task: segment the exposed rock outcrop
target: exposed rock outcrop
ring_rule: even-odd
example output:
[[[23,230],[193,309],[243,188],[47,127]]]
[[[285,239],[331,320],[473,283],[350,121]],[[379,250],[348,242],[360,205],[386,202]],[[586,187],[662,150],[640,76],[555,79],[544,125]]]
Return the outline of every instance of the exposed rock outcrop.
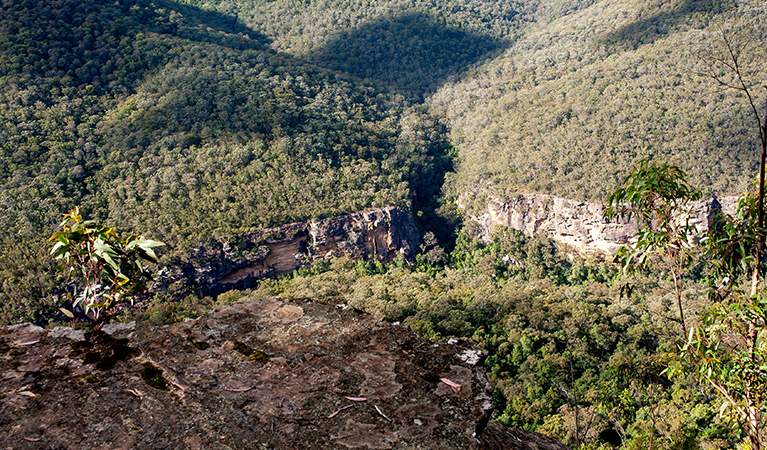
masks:
[[[586,256],[604,256],[616,253],[620,247],[628,243],[637,231],[636,221],[626,222],[606,221],[603,217],[603,204],[573,201],[548,195],[530,194],[521,194],[510,200],[506,201],[495,198],[489,199],[486,213],[471,218],[480,225],[483,240],[489,238],[495,226],[503,225],[527,234],[544,234]],[[691,205],[693,212],[689,222],[700,230],[707,230],[714,211],[719,210],[729,213],[734,211],[737,197],[721,197],[695,202]]]
[[[29,324],[0,328],[0,447],[19,449],[100,449],[107,448],[196,449],[474,449],[566,449],[546,436],[487,424],[492,410],[489,386],[481,365],[484,354],[469,344],[457,341],[435,344],[422,340],[406,326],[377,321],[371,316],[343,306],[309,301],[288,301],[273,299],[250,300],[214,310],[199,319],[160,328],[143,323],[114,324],[92,334],[61,327],[47,331]]]
[[[205,294],[216,295],[227,290],[251,288],[261,279],[293,271],[316,260],[336,256],[347,256],[353,259],[376,259],[387,263],[400,255],[407,260],[412,260],[420,244],[420,238],[410,211],[390,207],[314,221],[294,223],[275,228],[261,230],[241,236],[234,241],[205,245],[197,249],[189,258],[196,263],[174,271],[166,270],[160,274],[157,288],[161,289],[178,280],[189,280]]]

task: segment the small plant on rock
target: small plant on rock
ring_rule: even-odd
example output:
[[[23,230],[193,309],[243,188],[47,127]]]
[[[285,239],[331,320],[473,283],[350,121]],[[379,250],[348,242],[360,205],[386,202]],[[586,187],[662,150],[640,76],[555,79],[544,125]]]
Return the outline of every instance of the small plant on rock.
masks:
[[[120,305],[133,301],[134,296],[146,291],[146,283],[152,280],[151,274],[143,264],[141,260],[156,263],[157,257],[153,249],[165,245],[161,242],[145,239],[143,237],[123,239],[118,236],[114,229],[100,226],[91,220],[83,220],[79,208],[75,208],[64,215],[60,225],[61,230],[53,234],[49,240],[55,242],[50,254],[62,263],[56,269],[67,273],[68,278],[76,277],[76,287],[72,297],[72,311],[60,307],[63,313],[74,320],[74,309],[79,305],[87,315],[95,320],[93,327],[97,328],[110,319]]]

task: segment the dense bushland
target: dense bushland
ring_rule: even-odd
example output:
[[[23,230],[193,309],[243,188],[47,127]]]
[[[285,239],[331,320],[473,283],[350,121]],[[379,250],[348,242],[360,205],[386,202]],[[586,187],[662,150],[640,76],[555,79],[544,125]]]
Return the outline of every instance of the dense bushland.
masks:
[[[35,250],[50,235],[62,214],[78,204],[87,216],[134,234],[146,234],[167,242],[181,260],[197,242],[234,235],[240,231],[388,205],[434,209],[444,173],[450,166],[444,125],[407,99],[268,49],[263,37],[221,15],[170,2],[93,2],[5,2],[0,9],[0,204],[4,209],[0,250],[2,322],[37,319],[53,287],[47,282],[50,265]]]
[[[247,5],[187,0],[199,7],[236,15],[239,22],[260,31],[271,40],[271,47],[326,67],[344,71],[372,83],[425,99],[433,115],[449,119],[450,139],[460,157],[455,173],[450,175],[447,192],[462,199],[465,207],[475,210],[484,207],[488,194],[504,197],[521,192],[549,193],[569,198],[600,201],[620,182],[623,171],[635,161],[653,155],[674,158],[706,194],[737,194],[745,189],[758,162],[751,151],[757,143],[749,126],[748,111],[737,94],[724,92],[707,77],[706,52],[718,43],[716,25],[735,22],[752,30],[754,44],[742,67],[758,79],[765,61],[765,5],[757,0],[558,1],[424,2],[418,0],[289,2],[257,1]],[[463,49],[461,56],[450,52]]]
[[[386,205],[412,206],[424,231],[432,231],[443,245],[454,235],[457,202],[472,213],[481,210],[489,194],[505,197],[527,190],[601,201],[630,163],[646,155],[673,155],[707,193],[739,193],[755,164],[742,104],[736,95],[724,95],[696,76],[700,63],[695,56],[709,45],[712,23],[735,14],[754,30],[755,46],[764,40],[762,5],[753,1],[651,2],[482,2],[360,1],[230,3],[226,2],[70,1],[37,2],[14,0],[0,6],[0,204],[3,208],[0,259],[4,277],[3,321],[32,318],[15,305],[40,300],[51,288],[44,282],[27,283],[50,268],[44,260],[26,263],[63,213],[78,204],[86,215],[131,233],[150,235],[170,245],[165,257],[183,258],[198,241],[224,238],[245,230]],[[758,73],[761,51],[746,66]],[[648,23],[654,31],[645,37],[636,25]]]
[[[763,81],[766,13],[763,2],[726,2],[639,2],[627,1],[604,2],[530,29],[501,55],[485,63],[470,76],[444,86],[428,101],[435,109],[449,118],[451,141],[459,150],[461,160],[449,182],[451,192],[464,197],[464,205],[476,211],[485,206],[488,194],[504,198],[519,192],[554,193],[562,197],[602,201],[619,184],[624,170],[642,158],[656,156],[677,162],[688,174],[691,182],[709,194],[736,194],[745,189],[756,170],[758,144],[749,111],[740,93],[726,92],[707,76],[706,52],[720,44],[717,25],[731,18],[750,30],[753,45],[742,59],[743,68],[756,84]],[[648,31],[653,38],[641,35]]]

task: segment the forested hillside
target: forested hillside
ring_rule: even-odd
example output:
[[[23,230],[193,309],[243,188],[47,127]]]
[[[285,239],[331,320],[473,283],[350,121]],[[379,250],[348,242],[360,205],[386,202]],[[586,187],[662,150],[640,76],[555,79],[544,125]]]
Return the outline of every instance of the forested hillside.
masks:
[[[450,141],[460,149],[461,161],[451,182],[452,191],[460,195],[472,194],[476,200],[466,197],[468,207],[483,207],[486,192],[503,197],[519,191],[553,193],[568,198],[602,201],[620,180],[627,167],[645,156],[675,161],[688,172],[691,181],[709,194],[740,194],[757,173],[758,153],[758,133],[744,93],[722,88],[708,76],[712,55],[724,50],[719,30],[724,30],[740,44],[750,40],[742,49],[741,67],[746,80],[761,97],[764,74],[767,11],[764,2],[691,1],[663,1],[639,2],[620,0],[603,2],[543,25],[533,27],[503,54],[477,69],[473,75],[445,87],[430,100],[435,109],[447,115],[452,129]],[[718,66],[716,74],[726,73]]]
[[[449,193],[464,196],[464,204],[471,208],[483,208],[487,192],[503,197],[519,192],[549,193],[568,198],[599,201],[618,183],[626,167],[644,156],[678,159],[695,184],[703,187],[708,194],[739,194],[755,173],[757,136],[743,96],[723,90],[707,76],[710,54],[721,46],[718,29],[746,28],[752,40],[741,61],[749,83],[759,83],[765,60],[765,3],[753,0],[555,1],[493,1],[425,2],[410,0],[379,2],[329,0],[316,2],[260,1],[237,7],[238,20],[269,36],[272,48],[419,96],[424,94],[434,116],[448,118],[450,141],[458,150],[461,162],[449,184]],[[236,9],[230,2],[191,2],[222,12]],[[465,47],[464,56],[457,58],[449,52]],[[452,69],[446,60],[460,62],[460,70]]]
[[[157,232],[164,239],[216,230],[261,227],[298,219],[354,211],[374,205],[410,205],[409,182],[431,172],[428,157],[432,145],[440,146],[439,127],[424,119],[403,100],[387,96],[363,84],[353,84],[334,74],[264,48],[258,35],[227,25],[224,17],[169,3],[160,7],[139,2],[123,7],[110,3],[56,2],[44,5],[15,3],[3,9],[2,97],[4,202],[13,213],[6,215],[3,227],[9,227],[19,216],[31,223],[52,223],[65,207],[80,203],[104,219],[108,218],[130,229]],[[33,211],[41,217],[25,217]]]
[[[488,193],[504,196],[533,191],[600,201],[631,163],[647,154],[676,159],[708,193],[738,193],[754,174],[753,137],[743,100],[697,75],[701,65],[697,54],[716,43],[712,23],[738,15],[755,33],[754,46],[764,41],[763,8],[757,1],[733,3],[722,0],[637,2],[622,0],[595,2],[424,2],[416,1],[230,2],[56,1],[43,4],[18,0],[2,4],[0,23],[0,146],[4,241],[3,266],[11,272],[23,260],[27,266],[44,264],[26,242],[48,235],[60,214],[78,203],[86,213],[134,233],[147,233],[170,244],[179,256],[197,241],[250,229],[385,205],[416,206],[422,226],[433,227],[442,241],[451,233],[434,214],[440,204],[458,199],[470,210],[482,208]],[[747,72],[757,71],[764,51],[745,60]]]
[[[0,203],[4,209],[0,224],[4,231],[0,265],[4,275],[3,288],[4,321],[30,316],[25,305],[50,294],[50,278],[38,275],[50,266],[43,243],[65,211],[79,204],[86,214],[131,233],[144,233],[170,244],[171,252],[183,257],[195,243],[245,230],[356,211],[375,206],[424,204],[440,190],[441,175],[448,167],[444,127],[406,98],[270,49],[266,38],[228,16],[170,2],[105,2],[97,1],[5,2],[0,10]]]

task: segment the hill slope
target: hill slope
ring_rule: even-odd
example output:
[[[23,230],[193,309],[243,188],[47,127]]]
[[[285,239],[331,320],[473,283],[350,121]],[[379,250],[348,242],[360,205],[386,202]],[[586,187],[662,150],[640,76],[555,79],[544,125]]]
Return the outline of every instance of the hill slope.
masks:
[[[430,128],[407,103],[384,95],[368,86],[354,85],[328,71],[266,49],[261,36],[229,22],[226,17],[170,2],[155,4],[139,1],[120,6],[107,2],[58,2],[42,6],[34,2],[12,2],[2,10],[3,37],[0,115],[3,119],[2,163],[3,203],[11,212],[0,225],[7,228],[21,221],[49,223],[68,207],[81,202],[88,210],[132,230],[149,233],[172,242],[196,236],[349,212],[376,205],[410,205],[410,182],[429,170],[430,145],[417,134]],[[28,217],[31,209],[43,217]]]
[[[639,2],[634,0],[487,2],[468,0],[457,2],[337,0],[310,2],[185,2],[134,0],[123,2],[58,0],[45,3],[15,0],[0,6],[0,175],[3,240],[0,255],[4,299],[41,298],[52,288],[38,273],[50,267],[42,242],[65,210],[80,203],[88,216],[167,242],[174,255],[183,257],[199,240],[213,240],[257,228],[388,205],[416,208],[421,225],[450,233],[434,214],[440,192],[475,212],[484,208],[488,193],[503,198],[530,191],[598,201],[621,179],[629,164],[646,155],[676,159],[708,193],[737,193],[746,186],[755,166],[754,139],[744,98],[716,89],[698,73],[703,69],[696,55],[715,43],[711,24],[736,14],[754,31],[755,49],[765,40],[764,6],[755,1],[698,0]],[[744,70],[758,79],[763,51],[749,55]]]
[[[533,26],[504,53],[476,70],[471,76],[443,87],[430,101],[435,110],[448,116],[452,129],[451,142],[460,149],[461,161],[451,182],[452,191],[470,207],[483,207],[487,192],[506,199],[516,192],[539,192],[580,200],[602,201],[623,178],[630,164],[646,156],[676,161],[707,194],[739,194],[756,174],[758,135],[748,104],[743,93],[723,89],[706,76],[711,55],[721,47],[715,24],[723,23],[727,31],[737,26],[725,20],[735,15],[753,40],[742,56],[742,68],[757,95],[764,95],[758,86],[764,79],[765,12],[763,3],[706,1],[667,1],[643,2],[614,0],[598,2],[587,8],[546,23]]]
[[[2,241],[0,268],[4,280],[0,294],[3,320],[17,320],[39,309],[30,305],[47,296],[60,281],[52,280],[45,242],[63,213],[79,203],[87,216],[118,227],[121,231],[152,236],[169,244],[167,249],[183,258],[194,244],[245,231],[301,220],[331,216],[386,205],[410,207],[412,202],[421,203],[438,192],[445,168],[443,126],[428,117],[408,99],[268,48],[269,39],[224,15],[168,1],[152,2],[141,0],[114,3],[102,0],[38,2],[19,0],[0,5],[0,194]]]
[[[237,7],[238,19],[269,36],[272,48],[426,99],[434,115],[447,117],[451,130],[450,141],[458,150],[460,162],[450,184],[450,193],[464,196],[467,207],[483,207],[486,192],[505,197],[518,192],[536,192],[583,200],[600,201],[622,178],[630,164],[646,156],[675,159],[708,194],[740,194],[754,174],[756,135],[745,98],[736,92],[723,91],[705,75],[710,52],[718,48],[717,26],[749,28],[753,42],[741,61],[748,80],[757,85],[764,80],[765,11],[763,2],[748,0],[628,0],[576,1],[424,2],[415,0],[365,1],[268,2],[264,0]],[[472,42],[462,58],[450,58],[448,50],[468,41]],[[462,33],[458,39],[429,31],[432,23],[445,24],[441,29]],[[188,1],[221,11],[233,8],[230,3]],[[446,59],[458,65],[449,69]],[[477,203],[470,199],[480,191]]]

